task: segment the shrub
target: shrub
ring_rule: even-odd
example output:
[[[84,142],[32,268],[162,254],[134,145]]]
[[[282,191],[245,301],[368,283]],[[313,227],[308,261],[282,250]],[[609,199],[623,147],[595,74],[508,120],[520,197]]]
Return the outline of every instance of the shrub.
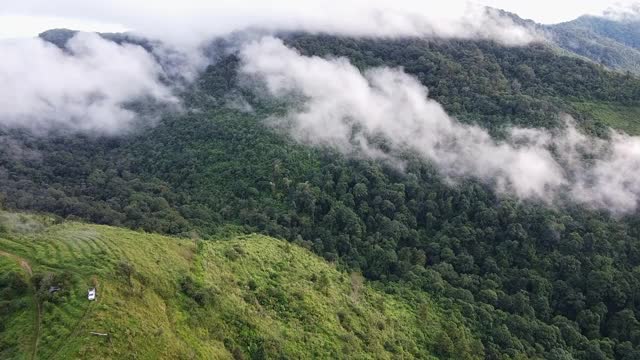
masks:
[[[185,276],[180,282],[180,288],[182,292],[190,298],[194,300],[197,304],[201,306],[205,306],[210,304],[214,301],[215,297],[215,290],[210,287],[206,287],[201,284],[197,282],[190,276]]]

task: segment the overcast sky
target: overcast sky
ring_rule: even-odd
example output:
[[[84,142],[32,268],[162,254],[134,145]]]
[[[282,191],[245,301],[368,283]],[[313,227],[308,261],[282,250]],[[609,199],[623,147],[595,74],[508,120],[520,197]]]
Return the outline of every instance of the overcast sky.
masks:
[[[0,8],[0,38],[31,37],[46,29],[63,27],[89,31],[116,32],[129,29],[147,32],[174,30],[181,28],[196,29],[200,31],[226,31],[234,24],[245,25],[255,23],[259,25],[267,19],[270,26],[279,21],[318,21],[323,16],[334,18],[341,16],[341,8],[351,6],[352,13],[344,16],[352,16],[358,13],[358,9],[376,6],[383,10],[390,8],[410,13],[427,14],[435,18],[460,16],[464,11],[465,0],[432,1],[428,0],[368,0],[319,1],[315,0],[272,0],[268,1],[240,0],[233,1],[223,0],[212,1],[202,0],[114,0],[99,2],[80,0],[10,0]],[[553,23],[571,20],[585,13],[600,14],[608,8],[629,6],[635,0],[564,0],[560,1],[542,0],[476,0],[473,2],[508,10],[543,23]],[[198,27],[191,27],[194,23],[202,25]]]

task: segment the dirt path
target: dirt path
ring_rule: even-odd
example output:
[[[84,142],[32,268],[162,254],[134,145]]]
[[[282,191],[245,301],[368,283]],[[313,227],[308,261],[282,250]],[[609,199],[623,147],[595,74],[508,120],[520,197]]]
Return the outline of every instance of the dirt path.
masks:
[[[30,279],[33,274],[32,269],[29,263],[24,259],[16,255],[0,250],[0,256],[8,257],[9,258],[17,262],[20,266],[27,274],[29,279]]]
[[[42,306],[39,300],[36,295],[35,300],[37,309],[36,322],[34,338],[33,349],[31,359],[34,360],[37,358],[37,353],[39,342],[40,336],[40,332],[42,320]]]
[[[13,254],[0,250],[0,255],[15,260],[28,276],[28,281],[31,286],[31,290],[33,291],[34,299],[36,307],[36,316],[34,328],[35,328],[32,349],[31,359],[33,360],[37,358],[37,353],[40,335],[41,324],[42,320],[42,307],[40,302],[37,296],[37,290],[33,284],[31,284],[31,278],[33,274],[32,268],[29,263],[25,259]]]
[[[30,278],[33,274],[30,264],[24,260],[20,260],[20,265],[29,275]]]

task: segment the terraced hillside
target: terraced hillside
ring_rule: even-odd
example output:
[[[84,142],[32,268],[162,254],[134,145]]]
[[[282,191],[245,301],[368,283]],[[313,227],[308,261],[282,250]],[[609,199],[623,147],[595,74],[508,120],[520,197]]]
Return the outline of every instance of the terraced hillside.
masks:
[[[257,235],[233,236],[226,240],[203,241],[165,237],[105,226],[58,222],[49,217],[2,213],[1,218],[0,254],[0,359],[142,358],[149,359],[237,358],[426,358],[433,357],[469,358],[483,354],[479,344],[458,321],[455,313],[445,313],[422,294],[403,292],[391,295],[366,282],[357,274],[346,274],[304,249],[279,240]],[[89,287],[97,287],[97,301],[86,300]]]

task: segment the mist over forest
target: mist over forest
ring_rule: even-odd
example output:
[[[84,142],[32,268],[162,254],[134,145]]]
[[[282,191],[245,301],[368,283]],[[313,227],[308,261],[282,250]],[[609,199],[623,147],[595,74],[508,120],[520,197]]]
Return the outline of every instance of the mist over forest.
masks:
[[[248,358],[640,359],[640,23],[637,5],[618,7],[557,24],[543,24],[508,11],[460,1],[439,7],[411,2],[311,1],[304,8],[283,0],[267,3],[170,4],[171,18],[136,1],[88,5],[66,0],[55,4],[69,16],[128,26],[129,31],[115,33],[52,28],[36,36],[0,39],[0,297],[0,358],[160,358]],[[39,16],[55,13],[55,5],[36,0],[8,6],[6,12]],[[87,288],[98,292],[97,299],[87,299]]]

